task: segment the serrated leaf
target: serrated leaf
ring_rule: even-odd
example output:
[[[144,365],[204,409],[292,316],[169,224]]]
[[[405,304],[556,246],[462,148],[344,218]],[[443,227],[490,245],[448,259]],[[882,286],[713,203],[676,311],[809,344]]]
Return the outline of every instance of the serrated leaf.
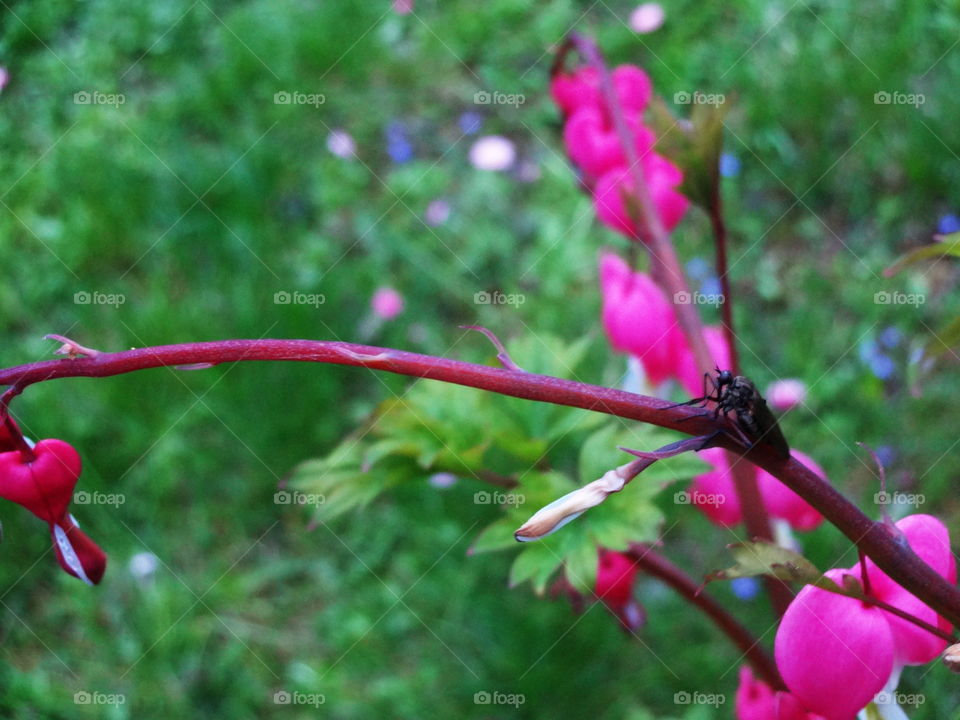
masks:
[[[542,543],[525,547],[524,551],[518,554],[511,567],[509,578],[509,587],[515,587],[525,581],[530,580],[537,595],[543,595],[550,578],[561,565],[563,558],[556,553],[549,545]]]
[[[567,579],[576,590],[585,594],[592,593],[596,585],[598,562],[598,551],[596,545],[592,542],[583,542],[574,546],[564,557],[565,574]]]
[[[800,554],[766,541],[733,544],[729,547],[737,563],[730,568],[712,573],[707,576],[707,582],[762,575],[773,576],[785,581],[807,584],[817,584],[824,576],[810,561]]]
[[[945,235],[935,236],[941,241],[916,248],[904,254],[892,265],[883,271],[884,277],[891,277],[904,268],[924,260],[947,257],[960,257],[960,231]]]

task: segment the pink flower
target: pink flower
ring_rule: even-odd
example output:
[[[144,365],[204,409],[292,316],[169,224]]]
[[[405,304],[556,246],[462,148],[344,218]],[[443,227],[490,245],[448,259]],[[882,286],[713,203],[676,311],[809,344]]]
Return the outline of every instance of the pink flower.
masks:
[[[446,222],[449,218],[451,211],[450,203],[443,199],[435,199],[429,203],[425,211],[424,216],[425,222],[431,226],[439,226]]]
[[[711,448],[700,452],[699,456],[713,466],[712,470],[695,477],[690,487],[690,501],[713,522],[724,527],[731,527],[742,522],[742,514],[726,452],[721,448]]]
[[[554,76],[551,80],[551,95],[556,103],[567,116],[584,107],[596,107],[609,115],[609,110],[605,105],[600,87],[600,74],[593,66],[582,66],[570,74],[562,73]],[[621,65],[612,71],[611,77],[617,97],[623,109],[627,111],[643,112],[652,96],[652,83],[644,71],[638,67],[630,65]]]
[[[594,179],[619,166],[626,166],[628,161],[615,128],[607,119],[607,115],[594,105],[578,109],[568,120],[563,131],[565,145],[569,156],[584,172],[588,180]],[[637,157],[641,158],[652,150],[655,139],[654,133],[641,125],[639,117],[627,117],[626,120],[635,141]]]
[[[676,369],[677,377],[683,386],[691,396],[698,397],[703,394],[704,386],[704,378],[702,373],[698,368],[694,355],[690,349],[685,337],[683,337],[679,348]],[[730,365],[730,354],[725,335],[722,328],[718,326],[706,326],[704,330],[704,337],[714,366],[723,369],[728,369]]]
[[[787,521],[793,529],[803,531],[813,530],[820,525],[823,519],[822,515],[801,497],[773,476],[758,467],[757,472],[757,482],[766,507],[771,516]],[[823,479],[827,479],[824,471],[811,457],[797,450],[791,450],[791,456]]]
[[[695,477],[690,487],[690,501],[713,522],[724,527],[731,527],[742,522],[742,513],[727,453],[718,447],[700,451],[699,456],[713,466],[712,470]],[[747,467],[756,474],[758,487],[765,507],[771,517],[786,521],[794,530],[807,531],[816,528],[822,521],[822,516],[804,500],[778,480],[761,469],[747,463]],[[791,455],[822,478],[826,479],[825,473],[810,457],[794,449]]]
[[[807,394],[807,385],[799,379],[783,379],[771,383],[765,394],[765,398],[772,407],[780,411],[786,411],[805,402]]]
[[[602,320],[610,342],[615,350],[636,356],[642,364],[651,383],[660,384],[668,378],[673,370],[678,332],[673,307],[661,290],[647,274],[632,271],[624,260],[612,253],[602,253],[600,261],[600,281],[603,298]]]
[[[663,25],[665,18],[665,13],[663,7],[657,3],[643,3],[636,8],[631,14],[629,18],[629,25],[631,29],[640,34],[652,33]]]
[[[627,202],[636,204],[633,194],[636,186],[631,173],[626,167],[619,167],[609,171],[598,179],[594,193],[594,202],[599,221],[612,229],[632,239],[642,238],[644,234],[634,222],[624,198],[631,198]],[[690,204],[687,198],[676,190],[683,178],[682,171],[665,158],[651,152],[642,157],[641,166],[653,203],[665,228],[669,232],[680,222]]]
[[[9,81],[9,74],[8,70],[4,67],[0,67],[0,91],[2,91],[7,85]]]
[[[633,559],[621,553],[600,548],[595,589],[595,594],[618,618],[626,630],[636,630],[643,622],[643,611],[633,598],[633,584],[638,568]]]
[[[392,6],[394,11],[398,14],[403,15],[413,12],[414,8],[414,0],[393,0]]]
[[[516,151],[513,143],[505,137],[497,135],[483,137],[474,142],[469,151],[469,157],[471,164],[478,169],[492,171],[503,171],[509,169],[514,163],[516,156]]]
[[[903,533],[911,548],[939,574],[952,584],[957,580],[956,562],[950,547],[949,532],[942,522],[930,515],[918,514],[905,517],[896,523],[896,527]],[[898,665],[915,665],[930,662],[942,652],[947,642],[908,622],[893,615],[885,613],[894,637]],[[872,592],[876,597],[947,632],[951,631],[951,625],[913,595],[900,586],[868,559],[867,570]]]
[[[781,691],[775,692],[764,682],[755,678],[750,666],[743,666],[740,671],[738,687],[735,700],[735,711],[737,720],[822,720],[820,716],[806,711],[798,699],[790,693]]]
[[[371,300],[371,306],[375,314],[380,318],[384,320],[388,320],[394,318],[402,312],[404,307],[404,299],[394,288],[382,287],[376,290]]]
[[[775,640],[775,659],[784,681],[792,693],[808,708],[829,720],[851,720],[886,685],[894,667],[894,641],[885,612],[858,600],[808,585],[795,597],[782,618]],[[839,584],[843,581],[841,575],[852,572],[837,569],[825,573]]]

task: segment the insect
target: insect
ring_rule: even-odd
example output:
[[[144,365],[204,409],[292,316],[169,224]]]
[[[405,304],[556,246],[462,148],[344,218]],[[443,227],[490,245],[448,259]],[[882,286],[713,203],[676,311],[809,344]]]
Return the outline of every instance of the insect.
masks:
[[[747,446],[752,447],[755,442],[770,444],[783,459],[790,458],[790,448],[773,414],[751,380],[744,376],[734,376],[731,371],[716,368],[716,379],[709,373],[704,374],[704,395],[682,404],[687,405],[699,403],[704,406],[708,401],[716,402],[715,419],[722,412],[726,418],[730,413],[734,413],[735,424]],[[712,386],[712,390],[707,392],[708,381]]]

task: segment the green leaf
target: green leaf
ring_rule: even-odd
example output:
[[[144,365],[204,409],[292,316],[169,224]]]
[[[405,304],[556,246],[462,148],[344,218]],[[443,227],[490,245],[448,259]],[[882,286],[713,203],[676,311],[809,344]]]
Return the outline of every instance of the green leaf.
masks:
[[[504,517],[487,526],[477,536],[468,551],[469,555],[486,552],[507,549],[514,549],[520,547],[513,535],[516,528],[516,520],[512,517]]]
[[[761,575],[773,576],[785,581],[809,584],[819,584],[822,579],[832,584],[813,564],[800,554],[766,541],[759,541],[729,545],[737,564],[730,568],[714,572],[707,576],[707,581],[724,580]]]
[[[912,265],[924,260],[947,257],[960,257],[960,231],[951,234],[934,236],[940,241],[911,250],[903,255],[892,265],[883,271],[884,277],[891,277],[907,266]]]
[[[516,558],[511,567],[509,579],[509,587],[515,587],[526,580],[530,580],[537,595],[543,594],[552,575],[560,566],[563,559],[546,542],[527,546]]]
[[[960,317],[953,320],[949,323],[940,331],[935,336],[929,340],[924,348],[925,352],[935,357],[939,357],[945,354],[960,344]]]

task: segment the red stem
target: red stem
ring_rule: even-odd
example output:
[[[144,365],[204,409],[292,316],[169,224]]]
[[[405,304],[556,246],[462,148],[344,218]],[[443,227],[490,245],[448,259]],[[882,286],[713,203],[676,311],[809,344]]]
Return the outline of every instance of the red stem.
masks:
[[[45,361],[0,370],[0,385],[16,386],[21,390],[34,383],[67,377],[107,377],[140,370],[181,365],[230,363],[244,361],[287,361],[316,362],[364,367],[487,390],[509,396],[590,410],[672,429],[691,435],[705,435],[730,427],[723,418],[714,420],[713,413],[686,406],[673,407],[667,401],[589,384],[530,373],[480,365],[397,350],[341,342],[263,339],[259,340],[231,340],[150,347],[114,353],[101,353],[94,357]],[[769,472],[813,506],[877,564],[880,569],[954,625],[960,625],[960,592],[915,554],[906,542],[881,523],[874,522],[824,480],[793,458],[782,460],[774,449],[760,444],[747,451],[726,433],[718,441],[721,446],[745,455],[750,461]]]
[[[701,588],[699,584],[664,557],[647,546],[634,544],[627,553],[645,572],[659,579],[672,588],[689,602],[704,612],[744,655],[757,673],[773,688],[779,690],[787,689],[780,676],[774,661],[748,629],[740,623],[724,608]]]

